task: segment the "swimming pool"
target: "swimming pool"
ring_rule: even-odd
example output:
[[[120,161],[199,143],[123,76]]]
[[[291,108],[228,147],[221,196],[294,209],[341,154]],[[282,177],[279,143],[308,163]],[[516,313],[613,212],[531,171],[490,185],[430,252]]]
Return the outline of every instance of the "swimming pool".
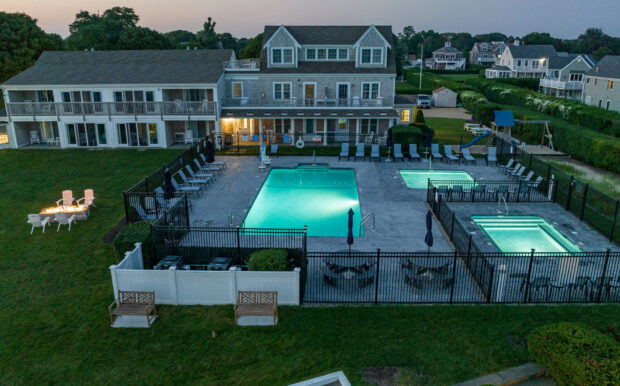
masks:
[[[251,228],[291,228],[298,229],[308,225],[308,236],[319,236],[346,237],[348,232],[348,211],[350,207],[354,210],[353,225],[353,232],[355,237],[359,236],[359,225],[361,217],[355,173],[353,169],[332,169],[326,166],[311,166],[301,165],[295,169],[275,168],[271,170],[258,194],[245,219],[243,226]]]
[[[400,173],[408,188],[421,189],[426,189],[428,185],[428,179],[435,180],[458,181],[469,182],[475,179],[467,172],[459,170],[399,170]]]
[[[530,252],[532,248],[537,252],[581,252],[580,248],[562,234],[552,225],[543,218],[536,216],[472,216],[473,221],[481,227],[482,229],[502,252]]]

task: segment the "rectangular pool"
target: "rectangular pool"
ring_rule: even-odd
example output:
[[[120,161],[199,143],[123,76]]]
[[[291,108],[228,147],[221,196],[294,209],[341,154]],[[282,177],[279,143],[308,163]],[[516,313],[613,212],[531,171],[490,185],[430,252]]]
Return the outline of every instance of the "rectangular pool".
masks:
[[[258,194],[245,219],[243,226],[250,228],[291,228],[298,229],[308,225],[308,236],[346,237],[348,232],[348,212],[350,207],[354,210],[353,225],[353,233],[356,238],[360,235],[359,225],[361,217],[355,173],[353,169],[332,169],[326,166],[309,166],[301,165],[295,169],[275,168],[271,170]]]
[[[467,172],[460,170],[399,170],[400,173],[408,188],[419,189],[426,189],[428,185],[428,180],[439,180],[454,181],[473,182],[474,178]]]
[[[579,252],[582,250],[543,218],[536,216],[472,216],[473,221],[482,229],[495,244],[501,252],[530,252],[532,248],[537,252]]]

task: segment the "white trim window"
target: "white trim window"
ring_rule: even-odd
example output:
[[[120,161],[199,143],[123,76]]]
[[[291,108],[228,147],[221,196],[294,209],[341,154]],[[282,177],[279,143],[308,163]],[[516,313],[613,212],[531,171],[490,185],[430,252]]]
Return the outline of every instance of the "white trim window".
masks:
[[[242,98],[243,96],[243,83],[241,82],[232,82],[232,97],[235,98]]]
[[[106,126],[102,123],[71,123],[66,125],[67,143],[68,145],[84,147],[94,147],[107,144]]]
[[[400,122],[410,122],[411,118],[411,110],[407,109],[402,109],[400,112]]]
[[[579,82],[583,81],[583,74],[581,73],[570,73],[569,79],[571,80],[569,81],[574,81]]]
[[[129,123],[118,123],[117,128],[118,142],[120,146],[145,146],[156,145],[158,144],[157,123],[133,122]]]
[[[337,99],[342,100],[346,100],[350,98],[350,83],[346,82],[337,82]]]
[[[361,53],[360,62],[363,64],[383,64],[383,48],[362,48]]]
[[[375,99],[379,98],[380,92],[380,83],[378,82],[362,82],[362,96],[361,94],[362,99]]]
[[[271,64],[293,64],[293,48],[271,48],[271,59],[272,57]]]
[[[291,99],[291,82],[274,82],[273,85],[273,99],[276,100],[286,100]]]
[[[373,134],[377,134],[378,123],[378,119],[362,119],[360,120],[361,128],[361,134],[367,135],[373,133]]]
[[[348,52],[349,52],[347,48],[305,48],[305,57],[307,61],[336,61],[349,60]]]
[[[291,120],[289,119],[275,119],[274,126],[275,134],[286,134],[290,132],[291,126]]]

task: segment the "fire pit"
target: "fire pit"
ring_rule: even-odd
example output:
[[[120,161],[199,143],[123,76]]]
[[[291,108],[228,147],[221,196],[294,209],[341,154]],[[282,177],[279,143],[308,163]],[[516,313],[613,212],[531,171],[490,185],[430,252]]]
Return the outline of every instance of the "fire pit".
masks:
[[[79,204],[81,205],[60,206],[44,208],[40,213],[40,217],[49,217],[53,220],[54,216],[58,213],[64,213],[68,216],[75,215],[75,220],[86,220],[89,216],[89,209],[88,205]]]

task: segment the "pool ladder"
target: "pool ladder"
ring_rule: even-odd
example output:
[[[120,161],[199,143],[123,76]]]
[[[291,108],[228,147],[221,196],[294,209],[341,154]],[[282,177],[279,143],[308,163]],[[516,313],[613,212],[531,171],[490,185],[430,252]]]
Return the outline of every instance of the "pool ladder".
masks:
[[[243,217],[241,214],[235,211],[230,211],[228,215],[228,225],[229,227],[233,227],[234,225],[234,221],[236,218],[238,223],[237,225],[241,226]]]
[[[360,220],[360,224],[359,237],[363,236],[362,235],[362,231],[364,228],[364,224],[365,224],[370,221],[372,221],[371,224],[372,224],[372,228],[371,228],[374,233],[375,229],[375,216],[374,212],[369,212]]]

